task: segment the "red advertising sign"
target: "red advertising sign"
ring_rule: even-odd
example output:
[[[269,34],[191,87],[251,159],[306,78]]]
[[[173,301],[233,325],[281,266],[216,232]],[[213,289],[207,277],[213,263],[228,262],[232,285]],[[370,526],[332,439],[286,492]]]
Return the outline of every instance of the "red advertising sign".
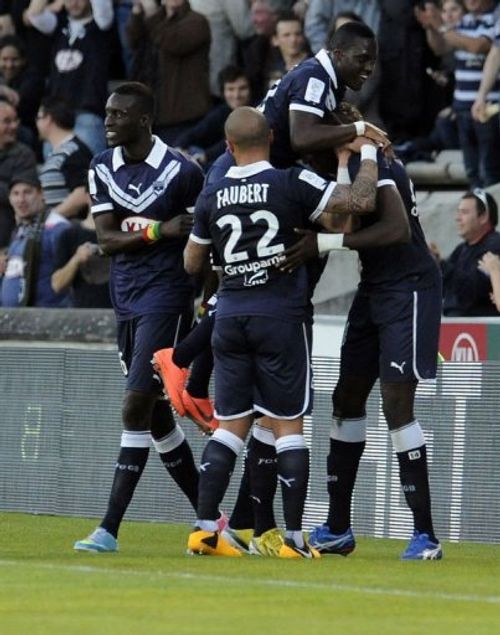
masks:
[[[489,325],[483,324],[454,323],[452,324],[443,323],[441,325],[439,350],[444,357],[446,361],[469,362],[483,361],[488,359],[487,330]]]

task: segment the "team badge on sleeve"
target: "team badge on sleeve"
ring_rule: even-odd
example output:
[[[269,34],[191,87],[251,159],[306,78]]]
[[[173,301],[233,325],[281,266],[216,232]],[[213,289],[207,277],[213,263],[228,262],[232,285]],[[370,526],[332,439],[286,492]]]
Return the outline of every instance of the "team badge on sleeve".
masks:
[[[305,95],[304,99],[309,102],[314,103],[319,103],[321,100],[324,91],[327,85],[322,81],[314,77],[309,79],[307,86]]]
[[[313,172],[309,170],[302,170],[300,173],[298,178],[319,190],[322,191],[326,188],[327,184],[328,184],[326,180],[321,177]]]

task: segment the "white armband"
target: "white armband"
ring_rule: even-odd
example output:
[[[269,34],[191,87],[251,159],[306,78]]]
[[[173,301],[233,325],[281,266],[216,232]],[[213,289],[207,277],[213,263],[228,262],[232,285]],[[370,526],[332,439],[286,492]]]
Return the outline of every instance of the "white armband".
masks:
[[[323,255],[333,250],[344,250],[349,248],[343,246],[344,233],[318,233],[317,238],[317,243],[319,255]]]
[[[377,163],[377,148],[370,144],[363,144],[361,147],[361,161],[366,160],[371,160]]]
[[[366,130],[366,126],[364,121],[357,121],[353,123],[356,129],[356,135],[358,136],[362,136],[364,135]]]
[[[351,184],[351,180],[348,168],[346,167],[339,167],[337,171],[337,179],[336,179],[338,184]]]

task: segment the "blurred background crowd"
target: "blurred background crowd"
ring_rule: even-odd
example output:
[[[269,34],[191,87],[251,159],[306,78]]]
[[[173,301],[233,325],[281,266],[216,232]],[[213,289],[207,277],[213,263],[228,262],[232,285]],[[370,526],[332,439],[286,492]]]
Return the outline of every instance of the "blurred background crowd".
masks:
[[[346,99],[358,106],[365,118],[386,130],[401,160],[423,159],[430,161],[443,149],[461,149],[470,188],[482,188],[500,182],[500,134],[498,108],[500,97],[500,14],[495,0],[296,0],[0,0],[0,272],[3,276],[1,306],[110,306],[107,291],[108,261],[100,255],[87,200],[86,173],[91,156],[105,148],[104,107],[112,86],[130,78],[151,85],[156,97],[156,134],[169,144],[191,154],[205,170],[225,150],[223,127],[227,115],[237,106],[258,104],[271,86],[291,68],[323,48],[330,34],[345,21],[364,21],[378,34],[379,56],[374,73],[359,93],[348,92]],[[31,264],[37,270],[36,281],[23,273]]]

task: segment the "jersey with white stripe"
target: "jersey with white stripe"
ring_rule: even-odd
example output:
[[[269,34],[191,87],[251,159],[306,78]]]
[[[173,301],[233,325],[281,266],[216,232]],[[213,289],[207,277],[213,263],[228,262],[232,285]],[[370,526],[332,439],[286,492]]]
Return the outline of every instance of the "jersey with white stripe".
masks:
[[[121,146],[108,150],[94,157],[89,170],[89,189],[92,199],[91,212],[95,215],[112,213],[118,220],[122,232],[137,231],[157,221],[167,221],[178,215],[192,210],[203,183],[203,175],[199,167],[180,153],[166,146],[160,139],[155,137],[153,148],[145,160],[133,163],[125,161]],[[119,319],[127,319],[149,313],[178,313],[185,309],[193,294],[192,278],[185,273],[183,265],[183,250],[187,240],[183,239],[163,239],[132,252],[116,254],[112,259],[110,283],[112,303]]]
[[[400,161],[386,158],[380,150],[377,155],[379,172],[378,187],[395,185],[403,201],[410,226],[411,236],[409,243],[375,248],[359,249],[359,255],[362,267],[361,274],[361,285],[368,285],[372,288],[379,286],[385,290],[389,289],[414,290],[428,287],[440,282],[440,274],[437,265],[428,248],[426,239],[419,221],[414,185],[408,175],[404,166]],[[349,165],[352,180],[359,167],[359,155],[352,155]],[[361,216],[361,226],[365,227],[375,222],[377,217],[376,213]]]
[[[482,78],[486,54],[477,54],[458,48],[455,52],[455,71],[454,108],[463,110],[471,107],[476,98]],[[495,40],[495,20],[493,12],[487,12],[478,15],[470,13],[464,15],[461,21],[455,29],[461,35],[474,38],[485,37],[491,41]],[[498,77],[486,100],[497,103],[500,99],[500,81]]]
[[[191,239],[200,244],[212,245],[221,265],[223,277],[218,293],[217,318],[251,315],[269,316],[291,321],[305,320],[309,286],[305,266],[299,267],[292,273],[283,273],[278,269],[285,249],[298,240],[293,228],[304,227],[307,222],[316,220],[324,209],[336,185],[305,169],[293,168],[278,171],[265,160],[250,165],[230,168],[225,177],[204,189],[198,199],[195,210],[195,221]]]
[[[291,110],[308,113],[322,119],[326,114],[334,111],[344,96],[345,86],[341,84],[336,75],[334,68],[326,50],[322,48],[317,55],[304,61],[290,71],[276,84],[269,90],[259,108],[265,116],[273,133],[273,142],[271,146],[271,164],[278,168],[292,167],[301,157],[291,148],[290,135],[289,114]]]

